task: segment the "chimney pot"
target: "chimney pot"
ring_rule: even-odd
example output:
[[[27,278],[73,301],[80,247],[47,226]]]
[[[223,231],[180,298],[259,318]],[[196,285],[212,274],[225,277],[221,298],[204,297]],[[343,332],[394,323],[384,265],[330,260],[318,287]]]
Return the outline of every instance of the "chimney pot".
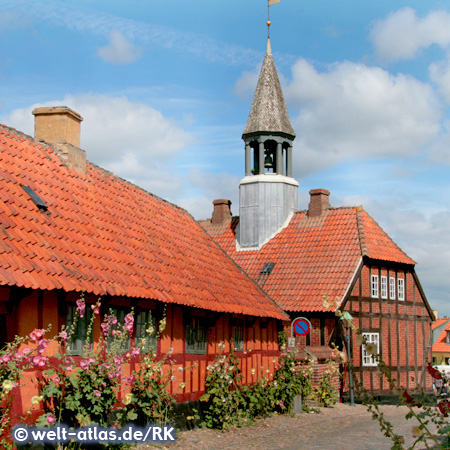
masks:
[[[231,210],[231,201],[226,199],[217,199],[213,201],[214,208],[211,221],[213,225],[228,223],[230,222],[232,217]]]
[[[43,107],[34,109],[32,113],[35,117],[35,139],[42,142],[52,145],[66,167],[85,173],[86,171],[86,152],[80,148],[80,124],[83,119],[80,114],[65,106],[59,106],[57,107]]]
[[[325,211],[331,207],[329,202],[329,198],[330,192],[325,189],[314,189],[310,191],[310,201],[308,209],[308,217],[318,217],[322,215]]]

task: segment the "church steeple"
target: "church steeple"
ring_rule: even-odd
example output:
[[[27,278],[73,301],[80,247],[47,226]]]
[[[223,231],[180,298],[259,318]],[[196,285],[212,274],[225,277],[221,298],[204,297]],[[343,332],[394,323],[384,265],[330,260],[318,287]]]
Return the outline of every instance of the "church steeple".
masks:
[[[281,229],[293,211],[297,209],[298,201],[298,183],[292,178],[292,143],[295,138],[295,133],[292,127],[271,50],[270,38],[268,38],[266,52],[247,123],[242,136],[245,143],[245,177],[240,183],[240,221],[238,233],[238,243],[241,248],[259,248]]]
[[[252,136],[263,134],[277,134],[282,135],[292,140],[295,140],[295,133],[292,127],[283,94],[271,50],[270,38],[268,38],[265,57],[260,74],[248,120],[242,137],[244,140]]]

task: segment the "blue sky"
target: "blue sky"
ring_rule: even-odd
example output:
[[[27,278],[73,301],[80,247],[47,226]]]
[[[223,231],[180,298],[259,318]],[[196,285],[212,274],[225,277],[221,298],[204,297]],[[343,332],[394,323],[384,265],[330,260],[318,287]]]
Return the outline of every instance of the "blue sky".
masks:
[[[238,214],[238,184],[244,173],[244,148],[241,136],[245,126],[266,44],[267,0],[221,0],[129,0],[125,2],[93,0],[0,0],[0,122],[33,135],[33,107],[67,105],[83,115],[81,146],[87,151],[88,159],[189,210],[197,219],[211,216],[213,198],[231,198],[233,214]],[[300,210],[307,207],[310,188],[330,189],[332,206],[362,205],[417,263],[417,272],[433,309],[450,316],[450,208],[450,131],[450,4],[439,1],[282,0],[271,7],[271,44],[296,136],[294,144],[294,175],[300,184]]]

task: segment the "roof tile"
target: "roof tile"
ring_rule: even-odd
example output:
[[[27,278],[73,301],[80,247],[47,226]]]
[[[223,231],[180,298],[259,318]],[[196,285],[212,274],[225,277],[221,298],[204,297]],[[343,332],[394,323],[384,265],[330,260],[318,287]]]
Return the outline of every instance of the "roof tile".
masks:
[[[362,257],[363,256],[385,261],[393,261],[405,264],[415,264],[413,260],[403,253],[400,249],[366,212],[359,207],[329,208],[320,218],[310,218],[305,211],[295,212],[288,226],[258,250],[237,251],[235,232],[239,219],[234,217],[229,226],[213,225],[208,220],[199,222],[233,259],[286,311],[325,311],[323,304],[323,296],[343,298]],[[275,266],[271,274],[267,276],[260,273],[263,265],[268,262],[276,262]]]
[[[0,258],[8,261],[8,265],[0,264],[0,285],[16,285],[49,290],[84,291],[99,295],[114,295],[154,299],[218,311],[286,319],[287,317],[263,291],[223,252],[186,211],[147,192],[88,162],[86,174],[77,173],[64,167],[52,148],[41,144],[6,127],[0,126]],[[40,211],[19,185],[18,180],[30,186],[48,206],[48,212]]]

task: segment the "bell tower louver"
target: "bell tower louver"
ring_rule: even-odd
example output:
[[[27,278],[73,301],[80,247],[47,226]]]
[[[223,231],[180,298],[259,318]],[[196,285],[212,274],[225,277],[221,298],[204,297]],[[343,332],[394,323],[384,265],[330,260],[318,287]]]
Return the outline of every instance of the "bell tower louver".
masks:
[[[245,176],[240,183],[240,217],[238,235],[238,242],[241,249],[259,248],[281,229],[294,210],[298,209],[298,183],[292,176],[292,143],[295,138],[295,133],[292,127],[271,50],[270,38],[268,38],[266,52],[249,116],[242,138],[245,143]]]

